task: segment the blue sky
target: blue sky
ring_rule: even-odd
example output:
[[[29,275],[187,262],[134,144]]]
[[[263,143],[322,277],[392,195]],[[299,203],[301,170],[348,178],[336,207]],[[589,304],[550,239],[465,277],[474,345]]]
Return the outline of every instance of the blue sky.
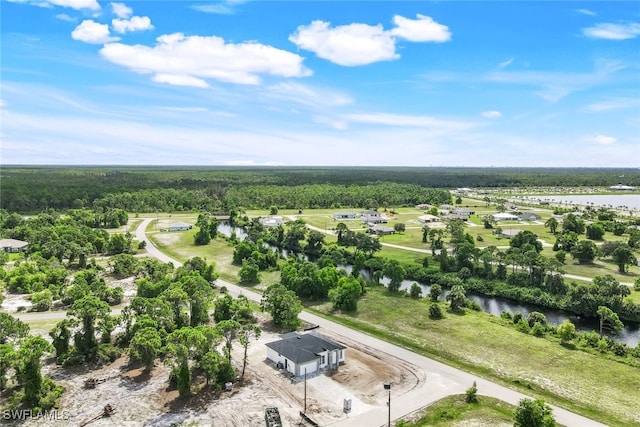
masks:
[[[352,1],[191,1],[1,0],[0,164],[260,165],[469,166],[640,167],[640,2],[624,1],[465,1]]]

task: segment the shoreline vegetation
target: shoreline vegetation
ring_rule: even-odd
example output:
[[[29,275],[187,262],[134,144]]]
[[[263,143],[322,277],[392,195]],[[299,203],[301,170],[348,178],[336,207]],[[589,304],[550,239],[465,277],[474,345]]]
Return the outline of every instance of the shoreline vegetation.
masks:
[[[640,422],[628,409],[640,406],[637,349],[619,346],[600,335],[563,335],[540,317],[519,318],[515,315],[496,317],[479,312],[464,296],[466,289],[596,316],[596,309],[605,328],[616,328],[618,319],[640,318],[640,290],[633,287],[640,279],[638,263],[616,263],[613,251],[624,247],[637,259],[636,230],[640,225],[636,210],[622,216],[617,207],[529,205],[518,196],[551,193],[551,188],[571,194],[604,194],[625,175],[625,184],[639,186],[640,176],[636,169],[450,168],[332,168],[66,167],[11,166],[2,168],[2,238],[30,240],[29,256],[6,257],[2,275],[5,290],[30,296],[31,303],[47,310],[54,304],[68,304],[74,297],[65,290],[67,275],[91,268],[116,277],[140,276],[142,270],[133,254],[144,252],[130,233],[143,217],[154,218],[146,231],[157,248],[183,262],[197,257],[214,263],[217,277],[262,291],[278,283],[295,291],[309,310],[438,360],[497,381],[613,426],[630,426]],[[404,278],[436,285],[463,296],[443,299],[377,286],[384,275],[394,284]],[[332,213],[373,210],[385,217],[383,225],[395,233],[374,236],[362,221],[335,221]],[[444,218],[441,208],[475,208],[466,221],[452,220],[439,225],[421,223],[419,217],[428,212]],[[124,295],[105,286],[91,273],[84,273],[100,290],[99,299],[113,306],[122,303]],[[232,225],[247,231],[247,240],[220,236],[216,216],[228,217]],[[496,212],[540,213],[537,220],[491,221]],[[363,277],[335,271],[336,264],[348,264],[370,273],[369,284]],[[279,216],[283,224],[275,228],[262,225],[261,218]],[[194,228],[178,232],[166,231],[170,224],[179,222],[191,224]],[[274,254],[270,246],[300,255],[287,259]],[[327,288],[304,289],[300,283],[320,283]],[[565,269],[578,279],[556,276]],[[551,179],[563,184],[556,187],[542,185]],[[433,206],[426,212],[414,206],[427,203]],[[508,239],[503,230],[516,230]],[[584,253],[571,248],[584,245]]]

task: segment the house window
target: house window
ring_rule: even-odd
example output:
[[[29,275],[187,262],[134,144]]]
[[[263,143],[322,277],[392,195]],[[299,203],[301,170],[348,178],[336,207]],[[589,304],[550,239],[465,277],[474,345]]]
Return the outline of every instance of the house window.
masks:
[[[321,364],[324,365],[325,363],[325,355],[322,355],[321,358]]]

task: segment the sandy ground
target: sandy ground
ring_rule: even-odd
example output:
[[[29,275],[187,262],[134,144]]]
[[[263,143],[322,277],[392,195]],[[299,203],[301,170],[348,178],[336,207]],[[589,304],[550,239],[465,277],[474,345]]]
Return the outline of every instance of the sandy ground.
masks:
[[[31,309],[32,305],[31,301],[27,300],[29,295],[25,294],[13,294],[6,292],[3,295],[4,300],[0,306],[0,311],[8,313],[14,313],[18,311],[18,307],[25,307],[25,311],[29,311]]]
[[[243,383],[235,383],[231,392],[216,393],[202,382],[200,392],[188,400],[179,399],[177,391],[168,389],[169,367],[158,361],[150,375],[144,374],[141,369],[128,368],[126,356],[112,364],[93,371],[85,369],[66,369],[53,365],[46,366],[44,371],[67,389],[60,401],[62,414],[68,419],[54,421],[30,420],[21,424],[27,426],[57,426],[80,425],[101,413],[105,405],[110,404],[116,409],[111,417],[94,420],[89,426],[213,426],[236,427],[264,426],[264,408],[271,406],[278,407],[285,426],[297,425],[301,422],[300,411],[304,409],[305,381],[293,382],[267,360],[265,343],[279,339],[279,335],[265,330],[260,339],[252,341],[249,348],[249,362]],[[320,425],[329,425],[337,421],[386,405],[387,394],[383,387],[385,381],[393,384],[394,396],[400,396],[425,381],[425,375],[413,366],[385,354],[375,353],[340,336],[324,334],[346,346],[346,363],[330,376],[323,374],[307,380],[307,414]],[[235,343],[232,357],[235,366],[241,370],[242,347]],[[84,389],[84,380],[91,377],[108,379],[93,389]],[[351,411],[347,414],[343,410],[344,398],[351,398]]]

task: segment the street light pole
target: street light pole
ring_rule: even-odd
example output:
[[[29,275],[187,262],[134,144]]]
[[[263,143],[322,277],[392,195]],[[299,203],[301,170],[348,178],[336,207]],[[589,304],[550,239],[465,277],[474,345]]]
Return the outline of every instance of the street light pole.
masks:
[[[388,408],[388,427],[391,427],[391,383],[384,383],[384,389],[388,391],[388,400],[387,404]]]

